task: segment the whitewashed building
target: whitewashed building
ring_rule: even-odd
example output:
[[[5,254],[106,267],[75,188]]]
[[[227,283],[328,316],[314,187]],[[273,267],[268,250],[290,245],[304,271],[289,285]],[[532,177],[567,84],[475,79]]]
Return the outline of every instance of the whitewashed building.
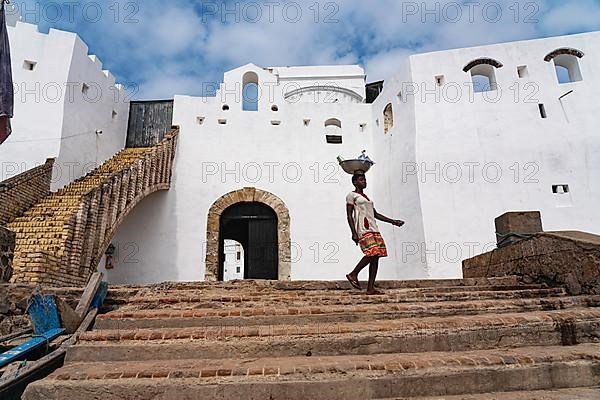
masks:
[[[152,195],[137,206],[121,226],[112,243],[116,246],[115,268],[107,272],[107,280],[118,284],[186,280],[255,278],[286,279],[342,279],[363,255],[351,240],[345,212],[345,195],[354,188],[337,164],[336,157],[356,158],[364,149],[377,163],[368,174],[368,192],[380,213],[407,221],[401,229],[380,223],[390,256],[380,263],[380,279],[460,278],[462,260],[495,247],[493,219],[506,211],[541,210],[546,230],[571,229],[600,233],[600,213],[595,206],[600,196],[600,132],[597,119],[600,114],[600,32],[590,33],[414,55],[401,62],[374,101],[367,101],[365,72],[360,66],[260,67],[251,63],[227,72],[213,97],[175,96],[173,123],[181,127],[171,190]],[[45,34],[12,16],[9,29],[16,91],[14,134],[0,149],[1,181],[56,156],[55,190],[106,160],[125,145],[129,99],[122,88],[75,34],[56,30]],[[238,249],[224,244],[234,240],[241,244],[242,260],[237,260]]]
[[[397,74],[385,83],[383,91],[372,104],[365,103],[365,74],[359,66],[335,66],[264,68],[251,64],[227,72],[214,97],[175,96],[174,121],[181,129],[172,190],[150,197],[133,212],[114,239],[116,244],[137,246],[136,261],[116,268],[108,277],[116,282],[213,279],[222,278],[219,241],[234,239],[218,218],[233,218],[227,213],[270,218],[259,210],[221,209],[245,198],[243,189],[256,191],[253,199],[268,199],[281,228],[289,230],[289,258],[279,231],[277,268],[274,279],[342,279],[362,255],[352,242],[346,220],[344,198],[352,188],[349,177],[338,168],[335,157],[353,158],[365,150],[377,163],[369,173],[367,193],[374,199],[378,212],[407,221],[402,229],[380,224],[391,256],[380,265],[380,278],[400,279],[461,277],[461,260],[486,251],[495,246],[493,219],[506,211],[541,210],[546,230],[571,229],[600,233],[600,215],[595,206],[600,196],[600,133],[597,120],[600,110],[600,79],[596,71],[600,66],[600,33],[583,34],[414,55],[397,67]],[[252,100],[256,84],[259,88],[258,102]]]
[[[52,29],[47,33],[40,33],[37,25],[21,22],[17,10],[7,9],[8,32],[11,49],[13,77],[15,92],[14,118],[12,122],[13,134],[0,148],[0,158],[2,165],[0,176],[1,181],[44,163],[47,158],[55,158],[52,188],[57,189],[80,177],[110,157],[125,146],[129,104],[130,99],[123,86],[116,84],[114,76],[107,70],[103,70],[102,63],[95,55],[88,55],[88,46],[74,33]]]
[[[240,280],[244,279],[244,253],[242,244],[233,240],[224,240],[224,255],[223,278],[224,281]]]

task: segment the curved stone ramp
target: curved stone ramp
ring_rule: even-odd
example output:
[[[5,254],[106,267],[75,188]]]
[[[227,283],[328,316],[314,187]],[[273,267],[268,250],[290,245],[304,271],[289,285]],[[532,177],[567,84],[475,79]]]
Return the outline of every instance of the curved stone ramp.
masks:
[[[157,145],[150,148],[130,148],[122,150],[96,169],[55,193],[50,194],[7,226],[16,233],[16,246],[14,254],[12,282],[41,284],[49,286],[84,286],[96,267],[120,223],[141,200],[155,191],[169,189],[171,180],[171,169],[176,147],[178,129],[174,129]]]
[[[600,386],[600,302],[597,296],[568,296],[562,288],[547,288],[542,285],[517,285],[515,279],[493,278],[440,281],[382,282],[386,295],[371,297],[352,289],[347,282],[284,282],[182,283],[112,288],[107,303],[116,309],[99,317],[93,331],[84,334],[77,345],[69,349],[65,366],[44,380],[30,384],[23,400],[199,399],[342,400],[412,398],[431,396],[480,395],[479,399],[494,399],[488,393],[520,391],[526,400],[531,391]]]

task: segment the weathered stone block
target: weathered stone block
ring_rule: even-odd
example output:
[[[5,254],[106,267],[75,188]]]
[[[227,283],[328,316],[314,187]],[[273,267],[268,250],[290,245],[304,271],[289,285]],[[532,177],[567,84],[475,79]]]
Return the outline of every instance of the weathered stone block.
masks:
[[[495,224],[497,235],[497,239],[498,247],[514,243],[522,239],[517,235],[540,233],[538,232],[543,232],[543,229],[540,211],[528,211],[524,212],[508,212],[495,219]]]

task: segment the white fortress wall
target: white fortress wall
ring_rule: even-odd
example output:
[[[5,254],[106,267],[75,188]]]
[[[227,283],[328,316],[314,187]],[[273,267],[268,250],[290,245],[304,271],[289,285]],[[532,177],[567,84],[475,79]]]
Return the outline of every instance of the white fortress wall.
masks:
[[[125,147],[128,121],[129,105],[129,96],[124,87],[116,84],[114,76],[108,71],[103,69],[102,63],[95,55],[88,55],[88,49],[86,45],[80,38],[76,37],[72,61],[69,73],[68,82],[73,88],[74,97],[66,99],[64,105],[65,109],[62,136],[62,142],[57,163],[63,170],[60,178],[55,174],[54,188],[60,188],[98,166]],[[84,84],[88,89],[83,92]]]
[[[36,25],[16,21],[15,27],[8,26],[12,55],[13,80],[15,85],[15,116],[12,122],[13,134],[0,148],[0,156],[3,166],[0,178],[2,180],[44,163],[47,158],[56,158],[52,188],[55,190],[83,175],[124,147],[126,135],[129,102],[125,90],[115,83],[115,79],[108,71],[104,72],[100,61],[93,56],[88,56],[88,48],[76,34],[52,29],[47,34],[38,32]],[[82,90],[84,82],[89,88],[86,95]],[[103,130],[102,135],[96,135],[96,130]],[[113,109],[116,113],[113,119]]]
[[[72,59],[75,35],[71,33],[51,29],[48,34],[38,32],[36,25],[18,22],[14,27],[8,26],[12,57],[13,80],[15,88],[14,118],[11,122],[13,133],[0,148],[0,159],[2,163],[1,181],[44,163],[47,158],[57,157],[59,153],[64,109],[62,97],[65,83],[68,79],[69,67]]]
[[[600,145],[597,116],[600,111],[598,96],[600,80],[596,71],[600,65],[600,33],[585,34],[448,51],[411,56],[413,79],[420,87],[421,92],[415,95],[416,135],[416,155],[426,241],[431,251],[427,259],[432,278],[461,277],[461,260],[483,252],[495,243],[493,219],[506,211],[541,210],[545,230],[574,229],[599,233],[600,213],[595,209],[600,193]],[[489,57],[502,63],[502,68],[494,68],[498,87],[496,91],[469,94],[470,76],[462,70],[466,64],[481,57]],[[583,81],[559,84],[552,61],[544,61],[545,56],[563,46],[580,50],[586,55],[578,60]],[[444,75],[442,94],[436,101],[435,95],[421,96],[425,84],[431,91],[436,85],[435,76]],[[553,185],[569,185],[569,194],[553,193]],[[463,87],[458,99],[449,86]],[[517,68],[527,66],[527,72],[520,79]],[[544,104],[547,118],[542,118],[538,104]]]
[[[139,246],[139,263],[124,265],[118,273],[119,265],[108,277],[116,282],[158,281],[166,279],[195,280],[204,278],[205,247],[208,211],[214,202],[227,193],[247,187],[254,187],[272,193],[285,203],[290,213],[292,246],[292,279],[339,279],[354,266],[362,254],[351,240],[345,213],[345,196],[352,188],[349,175],[343,174],[337,165],[336,158],[339,154],[346,158],[356,157],[364,148],[369,149],[371,140],[368,131],[361,131],[360,125],[370,123],[371,105],[352,103],[337,103],[285,102],[282,92],[275,90],[272,98],[261,96],[258,112],[242,111],[242,102],[236,102],[233,88],[240,87],[245,73],[251,71],[258,75],[260,84],[277,81],[275,76],[257,66],[249,65],[226,73],[222,88],[227,94],[218,93],[214,98],[175,96],[174,123],[181,128],[175,164],[172,187],[165,198],[148,200],[159,202],[165,207],[155,223],[150,225],[145,201],[124,223],[114,239],[119,243],[136,242]],[[325,138],[325,120],[338,118],[342,124],[343,144],[327,144]],[[272,104],[278,105],[278,111],[271,111]],[[229,106],[228,112],[221,109],[225,103]],[[226,124],[220,124],[218,120],[226,120]]]
[[[415,108],[414,99],[403,93],[407,82],[411,82],[411,66],[408,59],[398,66],[398,73],[391,79],[385,81],[383,91],[372,105],[373,113],[370,129],[374,145],[373,157],[377,163],[368,177],[369,182],[375,181],[375,186],[371,184],[367,191],[373,194],[378,211],[390,217],[404,220],[406,224],[401,228],[392,227],[388,224],[381,223],[380,228],[388,245],[389,259],[382,261],[381,272],[390,274],[394,279],[422,279],[428,277],[426,258],[424,251],[424,237],[421,204],[419,193],[418,179],[411,172],[415,162],[415,144],[416,140],[414,112]],[[385,130],[385,120],[384,111],[391,104],[393,124],[386,134]]]

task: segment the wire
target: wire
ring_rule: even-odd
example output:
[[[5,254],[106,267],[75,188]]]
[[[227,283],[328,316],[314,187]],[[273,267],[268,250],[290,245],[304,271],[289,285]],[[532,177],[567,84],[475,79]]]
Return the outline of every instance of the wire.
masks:
[[[61,135],[60,141],[76,137],[87,135],[96,134],[97,131],[103,131],[110,125],[106,124],[103,128],[94,130],[87,131],[62,137]],[[39,139],[29,139],[15,140],[11,140],[10,143],[22,143],[37,142],[52,141],[56,141],[60,139],[56,138],[41,138]],[[11,136],[14,137],[14,128]]]

